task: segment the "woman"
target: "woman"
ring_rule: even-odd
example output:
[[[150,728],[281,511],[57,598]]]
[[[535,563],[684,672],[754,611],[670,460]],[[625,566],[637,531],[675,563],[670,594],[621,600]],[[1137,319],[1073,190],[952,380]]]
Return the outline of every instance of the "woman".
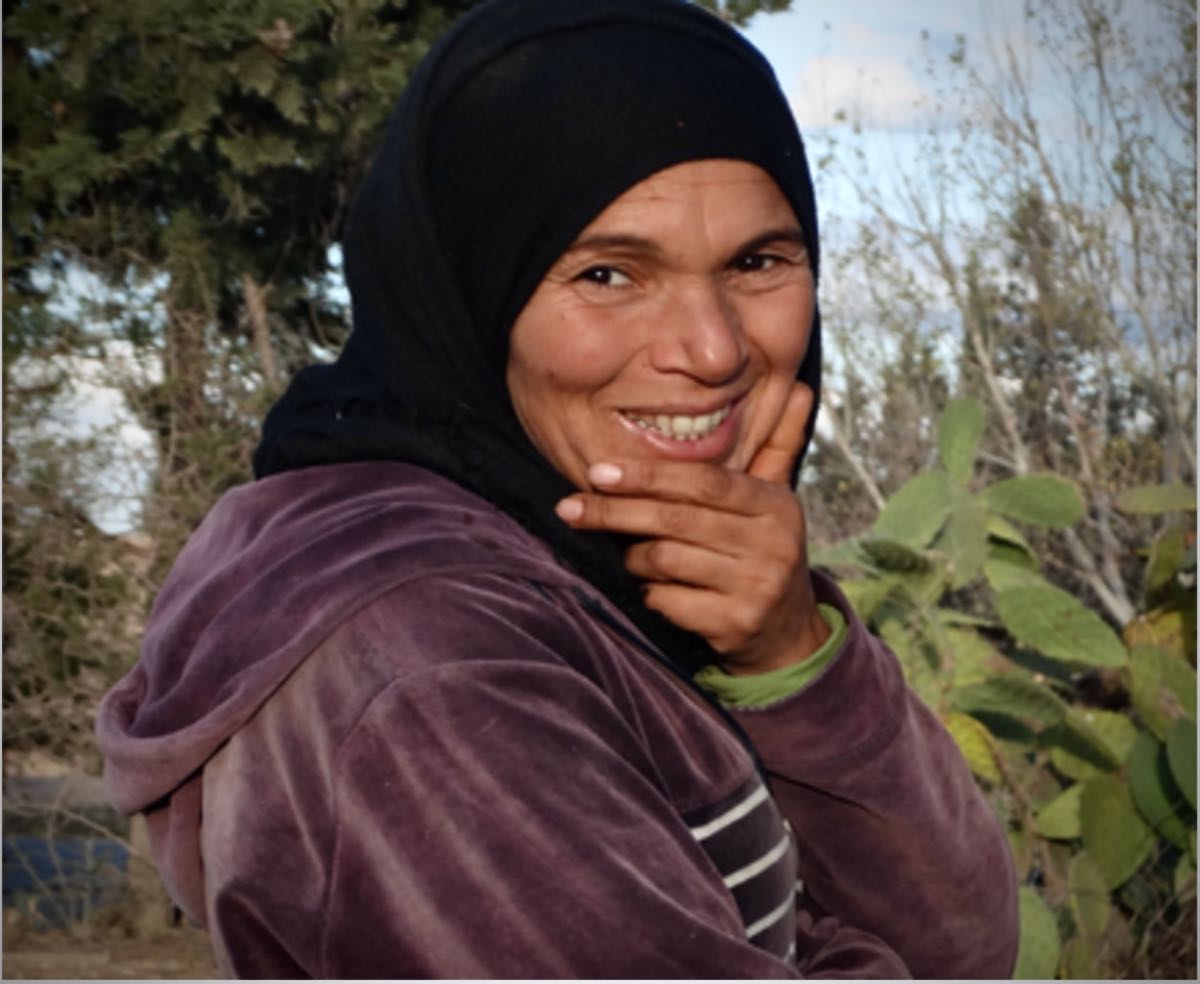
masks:
[[[159,870],[182,909],[209,925],[222,969],[244,977],[566,977],[1007,976],[1015,959],[1015,884],[1005,841],[946,733],[905,687],[894,658],[864,630],[832,583],[807,569],[802,511],[789,489],[812,426],[820,373],[817,222],[803,150],[782,93],[762,58],[722,22],[679,0],[496,0],[472,11],[431,51],[406,89],[344,235],[355,328],[336,365],[303,371],[266,421],[255,481],[224,496],[184,550],[155,604],[139,663],[106,699],[97,724],[111,793],[122,809],[147,812]]]

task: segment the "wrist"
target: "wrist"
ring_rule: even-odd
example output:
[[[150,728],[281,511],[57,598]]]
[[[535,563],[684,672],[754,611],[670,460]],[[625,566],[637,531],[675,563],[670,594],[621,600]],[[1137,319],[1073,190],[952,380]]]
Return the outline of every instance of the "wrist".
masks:
[[[788,635],[786,643],[755,652],[740,654],[729,654],[721,663],[722,670],[731,675],[752,675],[776,672],[804,662],[822,650],[832,634],[830,626],[814,604]]]
[[[848,625],[842,613],[834,605],[820,604],[820,613],[830,630],[829,638],[817,651],[801,661],[771,672],[732,674],[716,663],[700,669],[694,681],[728,707],[745,709],[766,707],[796,694],[818,678],[842,650],[848,631]]]

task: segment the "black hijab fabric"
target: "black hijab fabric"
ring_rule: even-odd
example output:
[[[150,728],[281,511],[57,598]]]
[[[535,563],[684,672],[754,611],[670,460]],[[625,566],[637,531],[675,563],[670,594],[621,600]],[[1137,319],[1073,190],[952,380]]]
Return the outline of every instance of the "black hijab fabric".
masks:
[[[357,195],[344,236],[345,263],[355,326],[337,363],[304,369],[268,415],[253,463],[258,477],[307,466],[368,459],[403,460],[434,470],[488,499],[549,544],[560,558],[623,609],[685,676],[717,658],[706,641],[645,608],[637,581],[623,569],[623,537],[571,531],[553,512],[554,504],[573,489],[531,445],[516,418],[504,383],[510,327],[550,266],[607,204],[645,177],[684,161],[729,157],[757,164],[773,176],[800,220],[815,275],[818,263],[817,218],[803,147],[787,103],[767,62],[736,31],[687,0],[490,0],[463,17],[423,59],[394,112],[375,160]],[[820,337],[818,316],[798,377],[820,394]]]

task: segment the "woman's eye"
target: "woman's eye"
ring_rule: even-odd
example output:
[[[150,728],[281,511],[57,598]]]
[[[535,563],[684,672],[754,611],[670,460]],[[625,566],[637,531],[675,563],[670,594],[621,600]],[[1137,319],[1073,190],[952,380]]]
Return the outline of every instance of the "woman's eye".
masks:
[[[603,287],[620,287],[629,285],[632,281],[628,275],[611,266],[595,266],[589,268],[578,275],[577,280]]]
[[[782,258],[771,254],[761,253],[752,253],[739,258],[734,265],[735,270],[740,273],[749,273],[764,272],[771,269],[781,262]]]

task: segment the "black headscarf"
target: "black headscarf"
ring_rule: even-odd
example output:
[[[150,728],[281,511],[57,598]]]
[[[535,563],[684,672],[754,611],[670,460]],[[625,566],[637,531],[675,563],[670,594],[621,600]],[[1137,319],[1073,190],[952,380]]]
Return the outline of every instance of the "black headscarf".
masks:
[[[468,13],[437,43],[418,67],[391,118],[383,143],[355,199],[344,235],[345,268],[353,305],[354,328],[337,363],[304,369],[268,415],[253,463],[258,477],[312,465],[368,459],[404,460],[435,470],[492,502],[549,544],[560,558],[616,603],[686,675],[717,657],[705,641],[644,607],[637,581],[623,569],[623,537],[571,531],[552,511],[555,503],[574,489],[534,448],[516,419],[505,385],[508,337],[514,321],[548,269],[591,221],[622,192],[660,170],[685,161],[728,157],[757,164],[774,178],[800,220],[815,275],[818,263],[817,218],[803,146],[785,98],[766,60],[732,28],[687,0],[491,0]],[[820,336],[818,315],[798,377],[820,394]]]

